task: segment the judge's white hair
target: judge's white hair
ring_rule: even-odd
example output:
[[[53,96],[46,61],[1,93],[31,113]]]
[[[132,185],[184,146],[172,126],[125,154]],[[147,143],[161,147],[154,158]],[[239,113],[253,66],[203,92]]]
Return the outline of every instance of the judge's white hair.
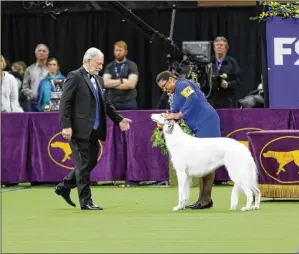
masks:
[[[90,48],[85,52],[83,59],[83,63],[88,62],[86,61],[91,60],[95,58],[95,57],[101,55],[99,56],[104,56],[104,54],[98,49],[94,47]]]

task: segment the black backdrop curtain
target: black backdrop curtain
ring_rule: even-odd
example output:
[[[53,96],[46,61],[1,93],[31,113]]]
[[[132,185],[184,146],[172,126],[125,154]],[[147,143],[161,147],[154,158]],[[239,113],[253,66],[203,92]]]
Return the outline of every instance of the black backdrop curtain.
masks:
[[[35,61],[34,50],[37,43],[46,43],[50,49],[50,56],[56,57],[60,61],[62,73],[66,75],[69,71],[77,68],[81,65],[84,52],[90,47],[97,47],[104,52],[106,64],[113,59],[113,45],[116,40],[125,40],[129,47],[129,58],[137,63],[140,73],[140,77],[138,85],[138,103],[140,109],[150,109],[155,107],[160,97],[161,93],[155,84],[155,78],[157,73],[167,68],[166,54],[172,52],[171,48],[162,42],[155,41],[151,43],[142,33],[129,23],[123,22],[121,17],[116,13],[105,11],[96,12],[64,13],[56,20],[48,16],[44,16],[34,13],[6,13],[3,9],[2,18],[2,53],[10,62],[23,60],[29,65]],[[237,94],[238,98],[245,96],[249,91],[255,89],[259,82],[262,68],[261,50],[259,45],[261,41],[258,24],[248,18],[257,15],[257,7],[229,7],[225,8],[211,8],[177,9],[173,40],[181,47],[181,41],[212,40],[217,36],[224,36],[228,39],[230,46],[229,55],[235,57],[241,66],[242,74],[242,85]],[[171,9],[153,9],[151,10],[137,10],[133,12],[155,29],[168,37],[171,18]]]

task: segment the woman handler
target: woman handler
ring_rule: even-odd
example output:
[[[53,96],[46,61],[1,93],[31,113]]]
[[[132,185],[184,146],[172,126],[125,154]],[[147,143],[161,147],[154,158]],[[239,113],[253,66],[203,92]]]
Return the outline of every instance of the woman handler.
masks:
[[[183,78],[176,78],[170,71],[165,71],[158,74],[156,80],[159,87],[165,92],[173,94],[172,112],[166,116],[168,120],[174,119],[175,120],[183,119],[191,130],[195,133],[195,137],[202,138],[221,137],[220,128],[220,120],[216,111],[207,101],[204,95],[195,83]],[[205,209],[213,207],[213,202],[211,198],[212,189],[216,172],[210,174],[205,176],[200,179],[200,189],[198,201],[193,204],[186,207],[192,209]]]

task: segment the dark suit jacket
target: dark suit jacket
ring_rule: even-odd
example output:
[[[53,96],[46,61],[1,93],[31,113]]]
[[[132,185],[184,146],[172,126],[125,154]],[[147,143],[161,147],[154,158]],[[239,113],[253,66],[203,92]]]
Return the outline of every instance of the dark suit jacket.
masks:
[[[220,87],[221,79],[214,77],[218,77],[217,69],[216,64],[216,59],[214,56],[212,59],[212,68],[213,76],[212,83],[213,89],[212,96],[210,96],[209,101],[213,107],[218,108],[230,108],[235,107],[235,100],[236,90],[241,84],[241,71],[236,59],[230,56],[226,56],[222,63],[221,67],[219,71],[219,75],[224,74],[224,72],[228,76],[226,80],[229,86],[225,89]]]
[[[88,74],[84,67],[82,67],[69,73],[64,84],[64,89],[60,103],[60,109],[59,111],[61,128],[72,128],[72,137],[83,139],[88,139],[93,129],[96,115],[96,99],[92,91],[91,85]],[[104,84],[103,80],[99,75],[95,76],[100,93],[101,108],[100,117],[100,124],[97,132],[99,140],[106,141],[106,115],[108,115],[113,122],[118,125],[123,118],[123,117],[119,115],[114,107],[108,99],[106,94],[103,90]]]

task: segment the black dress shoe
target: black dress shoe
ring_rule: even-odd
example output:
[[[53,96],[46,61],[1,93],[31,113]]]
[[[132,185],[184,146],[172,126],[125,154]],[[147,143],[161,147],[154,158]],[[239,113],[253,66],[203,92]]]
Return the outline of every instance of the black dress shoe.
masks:
[[[188,209],[200,209],[201,205],[199,201],[197,201],[193,204],[185,207]]]
[[[76,207],[76,204],[73,202],[72,201],[70,197],[70,190],[68,190],[62,189],[64,190],[59,189],[56,187],[55,186],[54,191],[57,195],[62,196],[63,199],[70,205],[74,207]]]
[[[191,209],[208,209],[213,207],[213,202],[212,199],[209,203],[203,206],[202,206],[198,200],[196,203],[192,204],[193,205],[186,206],[186,208]]]
[[[208,209],[213,207],[213,202],[212,199],[209,203],[204,206],[200,206],[199,210],[200,209]]]
[[[103,208],[97,205],[96,205],[92,202],[87,204],[86,204],[82,206],[81,205],[81,210],[103,210]]]

